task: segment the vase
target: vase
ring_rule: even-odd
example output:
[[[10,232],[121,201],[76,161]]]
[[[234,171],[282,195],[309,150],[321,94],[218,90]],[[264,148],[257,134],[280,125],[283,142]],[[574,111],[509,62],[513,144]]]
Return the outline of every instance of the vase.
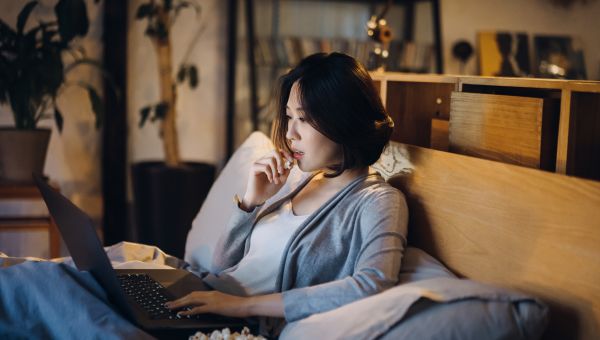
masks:
[[[21,130],[13,128],[6,128],[4,127],[0,129],[0,182],[4,184],[26,184],[33,183],[32,173],[42,174],[43,172],[51,133],[50,129]]]
[[[180,167],[168,167],[162,162],[142,162],[132,165],[132,179],[134,198],[135,226],[134,237],[138,242],[157,246],[168,254],[183,258],[187,235],[193,221],[207,195],[215,177],[215,167],[209,164],[196,162],[186,162]]]

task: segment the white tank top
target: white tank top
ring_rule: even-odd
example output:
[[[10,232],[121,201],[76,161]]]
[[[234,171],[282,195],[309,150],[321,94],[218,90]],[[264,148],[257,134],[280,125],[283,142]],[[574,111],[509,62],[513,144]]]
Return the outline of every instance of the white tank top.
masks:
[[[250,237],[250,244],[248,252],[237,265],[224,271],[217,276],[210,275],[203,280],[220,292],[244,296],[274,293],[276,280],[284,250],[292,235],[309,215],[295,216],[292,210],[291,200],[288,200],[277,210],[263,217],[255,226]]]

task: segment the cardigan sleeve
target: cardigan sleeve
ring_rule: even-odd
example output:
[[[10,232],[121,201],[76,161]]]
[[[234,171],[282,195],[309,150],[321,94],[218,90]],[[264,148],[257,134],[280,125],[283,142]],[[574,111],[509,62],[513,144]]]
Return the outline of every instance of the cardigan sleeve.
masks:
[[[250,236],[253,224],[261,207],[257,206],[250,213],[236,207],[228,223],[225,231],[218,240],[213,254],[210,272],[216,274],[237,264],[244,257],[246,240]]]
[[[291,322],[304,318],[313,314],[327,311],[368,296],[375,294],[393,286],[397,283],[400,266],[406,242],[408,215],[408,209],[403,195],[398,191],[392,195],[386,195],[365,204],[361,210],[360,227],[368,230],[360,250],[352,275],[341,279],[308,287],[296,288],[283,292],[284,311],[286,320]]]

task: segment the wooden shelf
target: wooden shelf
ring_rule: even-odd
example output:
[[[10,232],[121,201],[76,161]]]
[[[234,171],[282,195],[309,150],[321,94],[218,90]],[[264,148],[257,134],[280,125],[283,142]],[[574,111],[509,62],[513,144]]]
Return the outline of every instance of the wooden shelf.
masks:
[[[47,231],[49,236],[49,254],[51,258],[60,257],[60,235],[54,221],[50,215],[40,216],[38,211],[34,214],[23,213],[19,212],[18,214],[5,214],[0,217],[0,231],[19,231],[24,232],[42,229]],[[0,205],[4,199],[10,201],[21,200],[28,203],[32,201],[41,201],[43,205],[43,200],[39,191],[35,185],[31,184],[0,184]],[[58,186],[52,185],[56,188]]]
[[[549,123],[540,128],[540,138],[549,141],[549,146],[542,141],[540,148],[542,153],[540,157],[553,160],[554,166],[533,165],[536,162],[523,162],[519,165],[542,168],[565,174],[591,179],[600,180],[600,82],[592,81],[527,78],[467,76],[376,72],[372,76],[377,85],[387,110],[394,119],[397,127],[392,139],[401,142],[430,148],[432,139],[436,141],[433,147],[439,149],[444,147],[443,137],[439,133],[444,133],[443,119],[451,120],[452,108],[446,106],[450,101],[452,92],[510,96],[515,97],[513,110],[519,110],[519,98],[525,97],[538,98],[544,101],[543,109]],[[500,161],[512,155],[500,155],[496,158],[485,156]],[[553,122],[552,111],[558,112],[557,123]],[[432,129],[432,118],[436,128]],[[461,106],[462,113],[467,109]],[[447,107],[448,117],[444,114]],[[542,114],[542,109],[537,113]]]

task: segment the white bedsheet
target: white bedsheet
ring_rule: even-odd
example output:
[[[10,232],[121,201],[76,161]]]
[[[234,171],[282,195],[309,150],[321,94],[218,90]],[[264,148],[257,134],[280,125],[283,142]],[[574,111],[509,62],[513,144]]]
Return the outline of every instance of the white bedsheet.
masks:
[[[114,245],[110,246],[104,248],[110,261],[114,268],[119,269],[164,269],[185,268],[186,264],[183,260],[167,254],[157,247],[137,243],[127,242],[121,242]],[[71,257],[64,257],[52,259],[45,259],[33,257],[12,257],[4,253],[0,252],[0,267],[6,267],[22,263],[26,261],[49,261],[59,263],[63,263],[73,266],[75,266]]]

